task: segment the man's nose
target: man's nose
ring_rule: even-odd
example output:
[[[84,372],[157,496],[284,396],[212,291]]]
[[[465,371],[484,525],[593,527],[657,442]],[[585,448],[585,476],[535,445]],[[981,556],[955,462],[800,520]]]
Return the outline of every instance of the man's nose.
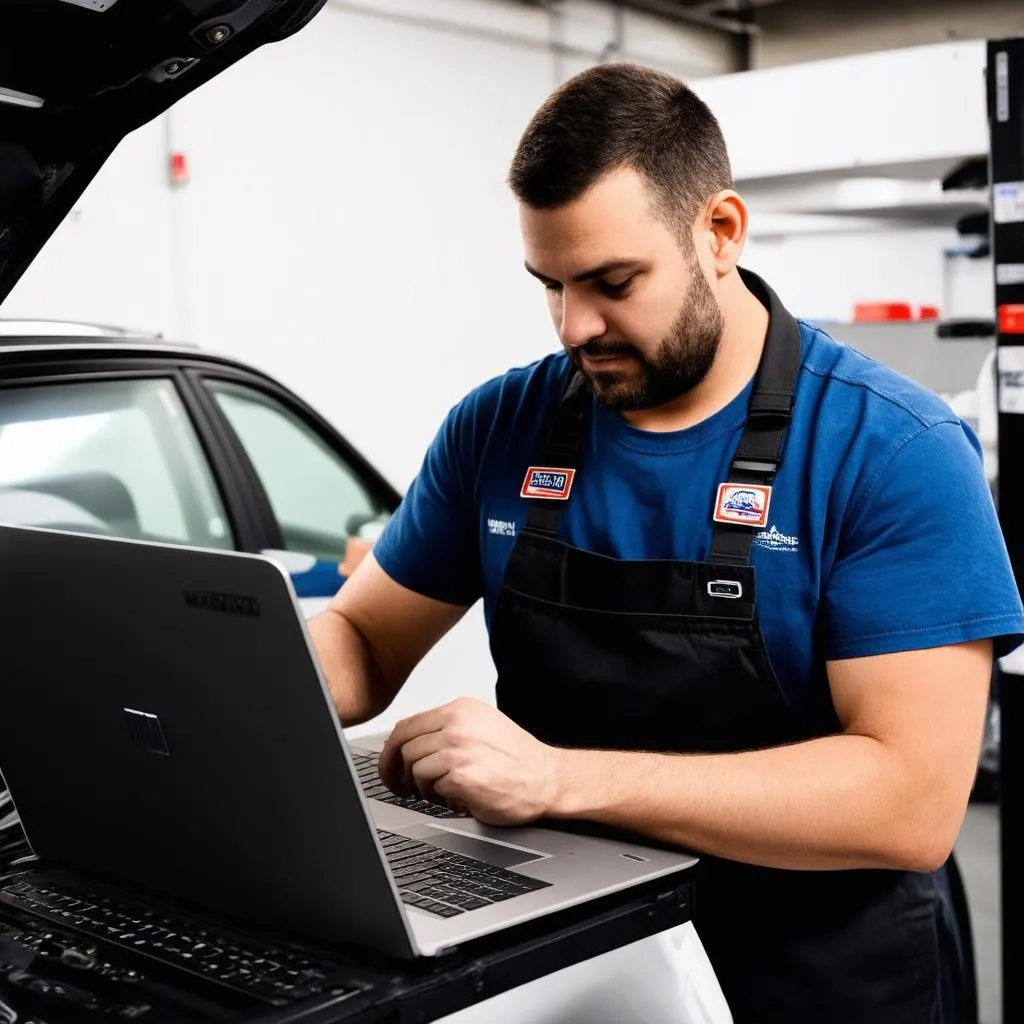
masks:
[[[607,324],[594,304],[584,299],[564,293],[562,297],[561,318],[559,329],[560,341],[567,347],[575,348],[586,344],[590,341],[603,336],[607,330]]]

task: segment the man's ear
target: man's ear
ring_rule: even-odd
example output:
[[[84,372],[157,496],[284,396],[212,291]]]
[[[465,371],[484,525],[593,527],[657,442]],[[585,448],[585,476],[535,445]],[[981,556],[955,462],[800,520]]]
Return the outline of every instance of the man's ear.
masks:
[[[723,190],[710,198],[696,224],[696,240],[698,247],[703,247],[705,255],[717,276],[722,277],[731,272],[737,265],[747,237],[749,214],[745,203],[740,195],[732,190]]]

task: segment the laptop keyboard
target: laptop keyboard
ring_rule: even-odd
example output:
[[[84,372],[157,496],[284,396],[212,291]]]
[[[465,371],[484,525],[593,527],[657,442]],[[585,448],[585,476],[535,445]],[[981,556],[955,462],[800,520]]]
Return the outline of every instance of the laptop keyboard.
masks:
[[[97,891],[47,880],[45,884],[35,878],[15,876],[0,889],[0,902],[80,933],[153,958],[161,962],[280,1006],[311,995],[356,993],[357,987],[339,981],[338,968],[314,961],[279,947],[263,945],[141,905],[132,905]],[[53,938],[42,930],[17,936],[18,940],[32,948]],[[129,970],[121,980],[138,981],[140,976]],[[98,961],[103,955],[93,950]]]
[[[420,812],[438,818],[446,818],[465,817],[465,815],[444,806],[419,798],[405,798],[395,795],[381,780],[378,770],[378,757],[374,755],[365,755],[353,751],[352,756],[364,794],[368,798]]]
[[[551,884],[507,869],[447,851],[427,843],[382,830],[376,830],[404,904],[447,918],[494,904],[547,887]]]

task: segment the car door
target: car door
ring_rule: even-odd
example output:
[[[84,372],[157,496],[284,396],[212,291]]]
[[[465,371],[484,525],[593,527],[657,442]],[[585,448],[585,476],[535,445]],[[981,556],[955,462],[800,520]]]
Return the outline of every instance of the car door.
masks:
[[[346,568],[358,564],[353,552],[369,548],[400,501],[398,492],[316,412],[283,387],[261,376],[218,370],[189,373],[198,400],[207,410],[211,421],[218,421],[224,448],[232,452],[240,478],[253,495],[254,506],[262,513],[262,549],[272,553],[289,571],[304,613],[308,616],[322,609],[344,581]]]

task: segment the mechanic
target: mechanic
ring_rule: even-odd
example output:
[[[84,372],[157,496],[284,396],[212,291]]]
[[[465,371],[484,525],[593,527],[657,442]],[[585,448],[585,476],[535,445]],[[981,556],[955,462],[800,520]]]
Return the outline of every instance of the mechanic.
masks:
[[[703,102],[676,78],[623,63],[596,67],[570,80],[544,103],[525,130],[511,166],[528,270],[542,285],[563,350],[478,387],[449,413],[399,510],[374,548],[311,629],[342,721],[361,722],[385,710],[415,665],[482,595],[497,675],[497,707],[467,697],[400,721],[381,755],[382,776],[394,790],[448,802],[491,824],[523,824],[540,818],[586,819],[702,853],[695,922],[737,1022],[883,1023],[953,1020],[948,987],[955,974],[943,871],[963,820],[977,765],[993,660],[1021,642],[1021,605],[972,432],[932,393],[793,317],[763,280],[738,267],[748,230],[748,209],[735,190],[721,129]]]

